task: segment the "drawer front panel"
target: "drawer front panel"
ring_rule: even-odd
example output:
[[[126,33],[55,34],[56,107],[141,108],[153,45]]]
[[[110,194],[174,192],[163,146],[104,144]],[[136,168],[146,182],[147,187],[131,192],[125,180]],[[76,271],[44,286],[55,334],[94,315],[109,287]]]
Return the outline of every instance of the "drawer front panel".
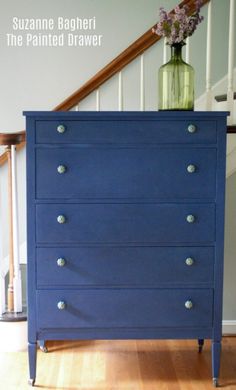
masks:
[[[69,287],[78,286],[150,286],[183,284],[194,285],[204,284],[209,285],[213,283],[214,265],[214,247],[98,247],[94,247],[62,248],[37,248],[37,287],[65,286]]]
[[[156,148],[145,147],[133,148],[90,147],[88,148],[81,147],[77,148],[63,148],[51,149],[45,148],[36,150],[36,165],[37,169],[36,184],[36,198],[65,198],[69,199],[78,198],[159,198],[166,199],[187,198],[214,199],[216,184],[216,150],[208,148],[172,148],[168,147]]]
[[[212,327],[212,319],[213,291],[205,289],[200,290],[194,289],[162,289],[96,289],[94,290],[78,290],[74,291],[62,290],[45,290],[37,291],[37,319],[39,328],[110,328],[171,327]],[[64,302],[66,307],[62,310],[58,309],[58,302]],[[185,305],[187,301],[191,301],[193,305],[191,309],[187,309]]]
[[[191,243],[195,242],[202,243],[215,241],[215,204],[136,204],[40,204],[36,205],[36,238],[38,243],[145,243],[170,242],[174,243],[181,242]],[[189,217],[192,222],[188,222]]]
[[[186,120],[138,120],[91,120],[87,120],[64,120],[48,120],[36,121],[36,142],[39,143],[99,143],[151,143],[149,144],[158,143],[216,143],[216,122],[212,120],[192,120],[191,122]],[[197,131],[193,132],[188,132],[188,126],[193,123]],[[65,131],[61,133],[57,129],[60,124],[64,126]]]

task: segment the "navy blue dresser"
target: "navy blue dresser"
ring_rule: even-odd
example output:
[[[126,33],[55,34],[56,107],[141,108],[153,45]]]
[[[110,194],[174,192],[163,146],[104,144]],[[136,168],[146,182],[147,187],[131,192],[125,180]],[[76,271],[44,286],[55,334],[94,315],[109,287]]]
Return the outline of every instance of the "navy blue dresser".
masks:
[[[226,136],[226,113],[219,112],[26,112],[27,122],[28,269],[28,300],[30,384],[34,384],[36,373],[36,343],[43,340],[86,339],[153,339],[158,338],[197,339],[200,351],[205,339],[212,339],[213,383],[217,386],[219,373],[221,337],[224,223],[225,162]]]

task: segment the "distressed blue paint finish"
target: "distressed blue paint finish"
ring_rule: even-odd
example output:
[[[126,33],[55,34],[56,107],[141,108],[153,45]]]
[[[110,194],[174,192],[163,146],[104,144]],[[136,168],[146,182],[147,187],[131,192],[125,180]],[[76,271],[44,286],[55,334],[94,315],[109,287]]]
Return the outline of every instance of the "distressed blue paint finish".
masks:
[[[80,112],[80,119],[72,114],[70,118],[76,120],[72,121],[66,119],[61,121],[58,116],[57,121],[49,120],[45,121],[40,118],[36,123],[36,143],[81,144],[101,144],[106,143],[113,144],[138,144],[138,145],[158,143],[158,144],[181,143],[195,144],[199,142],[203,142],[207,144],[216,142],[216,121],[212,117],[210,121],[199,120],[199,116],[195,115],[195,123],[197,130],[193,135],[187,131],[190,122],[180,117],[173,122],[171,126],[168,118],[164,115],[160,116],[157,124],[155,114],[147,113],[140,115],[129,113],[126,115],[121,116],[109,113],[104,113],[97,122],[98,117],[94,114],[89,113],[89,116]],[[54,130],[62,123],[65,127],[65,132],[61,134]],[[47,119],[53,119],[52,115]],[[168,139],[165,137],[168,131]]]
[[[67,288],[84,287],[117,287],[121,286],[126,287],[151,287],[160,286],[167,287],[189,285],[197,287],[212,287],[214,278],[214,247],[146,247],[142,246],[128,247],[102,246],[104,247],[42,247],[37,249],[37,284],[38,288],[49,288],[53,286],[56,288],[63,286]],[[62,258],[66,263],[62,266],[58,266],[57,261]],[[190,258],[194,261],[192,265],[186,264],[186,260]]]
[[[38,243],[43,244],[49,243],[50,244],[56,243],[103,244],[113,243],[117,244],[160,243],[173,243],[184,242],[191,243],[198,242],[206,244],[215,240],[215,205],[203,203],[185,204],[144,203],[132,204],[128,203],[110,204],[105,203],[95,204],[69,204],[58,203],[54,204],[36,204],[36,238]],[[188,223],[186,219],[188,215],[193,215],[196,220],[192,223]],[[57,217],[62,214],[65,218],[65,223],[58,223]]]
[[[90,289],[66,291],[68,290],[38,291],[36,301],[38,312],[38,325],[40,329],[55,328],[134,328],[167,327],[173,328],[178,327],[208,327],[212,326],[212,311],[213,291],[209,289],[161,289],[157,288],[153,289],[149,288],[143,289],[101,289],[96,290]],[[189,310],[185,309],[185,302],[190,299],[193,303],[193,309]],[[58,310],[57,305],[58,301],[64,301],[66,306],[64,310]],[[45,316],[45,312],[51,315]]]
[[[213,345],[212,352],[213,378],[219,378],[222,307],[225,163],[226,113],[214,112],[67,112],[27,112],[27,188],[28,210],[28,282],[30,379],[34,381],[36,374],[36,342],[40,340],[60,339],[195,338],[202,343],[205,338],[211,338]],[[65,173],[57,173],[58,165],[65,165]],[[65,223],[58,223],[57,218],[60,214],[65,217]],[[195,132],[188,132],[189,123],[195,125]],[[62,134],[56,130],[59,125],[63,125],[65,130]],[[195,172],[188,172],[188,165],[195,165]],[[195,217],[191,224],[186,219],[189,214]],[[189,266],[185,260],[192,259]]]
[[[36,196],[40,199],[57,198],[76,199],[80,198],[89,199],[139,198],[146,199],[153,197],[166,201],[172,199],[195,198],[215,200],[216,178],[214,173],[216,168],[216,148],[211,148],[169,147],[128,147],[95,146],[97,147],[57,148],[39,148],[36,152],[36,164],[37,168],[36,185]],[[61,164],[66,171],[60,174],[56,170]],[[192,164],[196,170],[192,173],[187,171]]]

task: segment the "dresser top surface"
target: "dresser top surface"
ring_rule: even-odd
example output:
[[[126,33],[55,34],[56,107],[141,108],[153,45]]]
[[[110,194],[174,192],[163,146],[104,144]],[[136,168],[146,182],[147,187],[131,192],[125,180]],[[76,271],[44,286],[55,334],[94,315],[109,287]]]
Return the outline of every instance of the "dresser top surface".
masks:
[[[40,118],[54,119],[58,118],[75,119],[92,119],[96,120],[103,119],[125,119],[142,118],[151,120],[166,119],[188,120],[189,119],[212,119],[221,117],[225,117],[229,115],[229,112],[225,111],[147,111],[143,112],[137,111],[124,111],[120,112],[116,111],[99,111],[101,112],[93,111],[62,111],[58,112],[50,111],[24,111],[23,115],[27,117],[32,117],[42,119]]]

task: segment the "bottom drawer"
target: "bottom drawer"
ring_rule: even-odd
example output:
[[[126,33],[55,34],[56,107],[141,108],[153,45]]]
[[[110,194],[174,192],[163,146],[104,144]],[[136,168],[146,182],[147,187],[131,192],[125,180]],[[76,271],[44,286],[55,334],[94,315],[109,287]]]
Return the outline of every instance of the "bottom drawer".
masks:
[[[212,321],[213,295],[213,290],[207,289],[86,289],[82,290],[42,290],[37,291],[37,314],[38,328],[43,329],[52,328],[56,329],[67,328],[129,328],[152,327],[212,327]],[[59,302],[64,303],[66,307],[59,309],[58,307]],[[192,301],[192,307],[187,309],[186,304]]]

